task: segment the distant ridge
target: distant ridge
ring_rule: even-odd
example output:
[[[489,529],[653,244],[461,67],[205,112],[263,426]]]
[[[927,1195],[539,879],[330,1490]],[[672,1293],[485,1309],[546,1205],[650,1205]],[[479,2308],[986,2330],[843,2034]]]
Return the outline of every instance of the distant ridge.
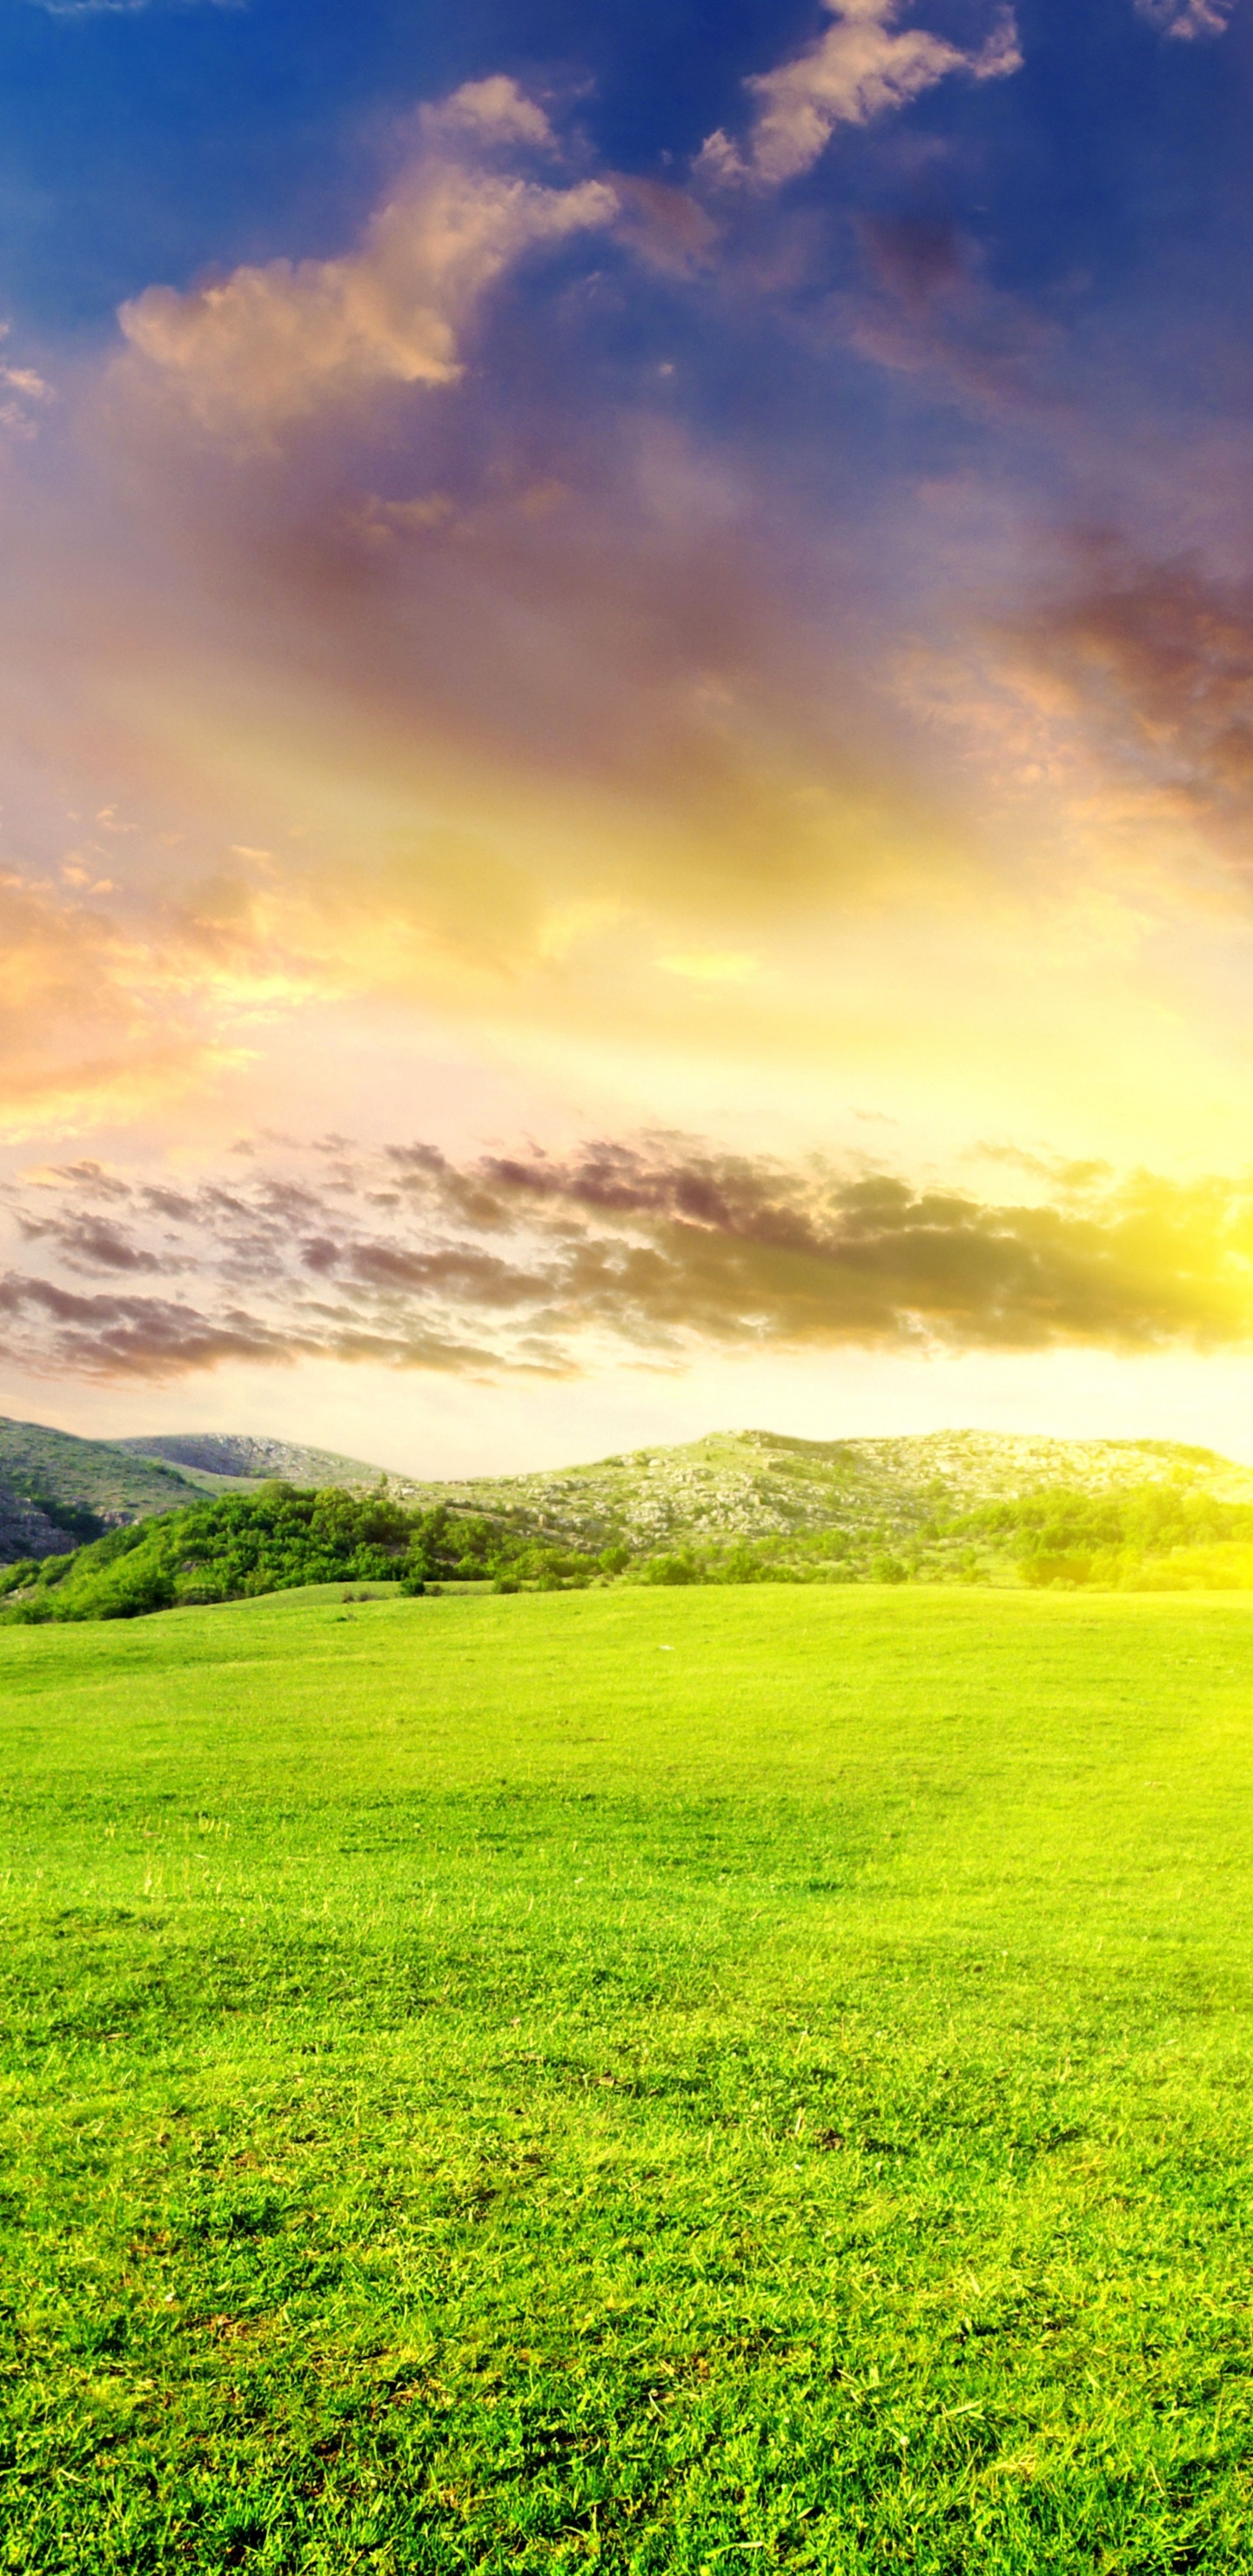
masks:
[[[955,1512],[1050,1487],[1094,1495],[1169,1481],[1224,1502],[1253,1502],[1253,1473],[1205,1448],[1158,1441],[1068,1441],[1042,1436],[952,1432],[822,1442],[759,1430],[717,1433],[681,1446],[654,1445],[570,1468],[503,1477],[429,1480],[386,1474],[388,1488],[399,1501],[498,1518],[562,1544],[601,1546],[621,1539],[634,1549],[722,1537],[767,1538],[830,1528],[904,1536],[940,1508]],[[195,1478],[256,1482],[273,1479],[367,1492],[384,1480],[385,1471],[365,1462],[283,1441],[240,1435],[189,1434],[120,1443],[137,1456],[161,1459]]]
[[[844,1530],[855,1539],[874,1531],[886,1542],[905,1538],[937,1512],[965,1512],[990,1503],[1052,1488],[1094,1496],[1168,1482],[1224,1503],[1253,1503],[1253,1472],[1201,1447],[1157,1441],[1069,1441],[1045,1437],[955,1431],[897,1437],[817,1441],[757,1430],[713,1434],[683,1446],[654,1445],[561,1471],[403,1486],[406,1497],[529,1524],[556,1541],[599,1546],[620,1539],[634,1549],[730,1538],[786,1537],[827,1528]]]
[[[115,1445],[135,1457],[160,1460],[180,1470],[238,1482],[256,1483],[278,1479],[307,1487],[337,1486],[350,1490],[370,1490],[382,1481],[386,1471],[362,1461],[296,1443],[248,1435],[195,1433],[184,1435],[126,1438]],[[407,1479],[388,1479],[398,1487],[406,1485]]]
[[[594,1551],[622,1547],[633,1558],[669,1549],[748,1541],[804,1546],[835,1532],[851,1565],[880,1552],[927,1545],[931,1527],[988,1505],[1054,1490],[1092,1498],[1162,1485],[1218,1505],[1253,1505],[1253,1472],[1201,1447],[1158,1441],[1087,1441],[969,1432],[819,1442],[760,1430],[720,1433],[680,1446],[652,1445],[567,1469],[496,1478],[424,1480],[388,1473],[371,1463],[294,1442],[246,1434],[186,1433],[90,1442],[37,1425],[0,1421],[0,1563],[64,1552],[103,1529],[227,1491],[249,1491],[269,1481],[367,1494],[385,1482],[394,1501],[416,1508],[443,1506],[455,1517],[480,1516],[552,1546]]]

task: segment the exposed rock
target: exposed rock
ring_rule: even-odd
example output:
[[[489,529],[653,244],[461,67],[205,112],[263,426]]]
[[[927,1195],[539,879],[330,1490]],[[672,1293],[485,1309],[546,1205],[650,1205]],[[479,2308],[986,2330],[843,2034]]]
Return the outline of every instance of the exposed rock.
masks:
[[[39,1559],[71,1552],[80,1543],[73,1535],[58,1527],[43,1510],[0,1486],[0,1563],[14,1563],[27,1558]]]

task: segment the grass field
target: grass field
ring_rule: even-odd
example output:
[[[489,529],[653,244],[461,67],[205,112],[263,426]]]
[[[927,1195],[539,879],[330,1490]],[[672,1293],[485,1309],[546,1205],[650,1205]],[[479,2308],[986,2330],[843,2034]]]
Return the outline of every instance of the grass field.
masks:
[[[5,2001],[0,2566],[98,2576],[124,2570],[620,2570],[1042,2571],[1246,2569],[1253,2509],[1253,1600],[770,1588],[371,1600],[292,1594],[130,1623],[6,1631],[0,1639]]]

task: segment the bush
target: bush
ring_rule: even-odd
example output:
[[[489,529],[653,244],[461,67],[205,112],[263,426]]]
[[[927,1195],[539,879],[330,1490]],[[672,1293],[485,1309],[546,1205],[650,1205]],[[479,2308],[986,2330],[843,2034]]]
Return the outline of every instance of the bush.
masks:
[[[661,1555],[647,1560],[640,1570],[640,1579],[644,1584],[660,1586],[681,1586],[701,1583],[705,1579],[703,1567],[689,1550]]]

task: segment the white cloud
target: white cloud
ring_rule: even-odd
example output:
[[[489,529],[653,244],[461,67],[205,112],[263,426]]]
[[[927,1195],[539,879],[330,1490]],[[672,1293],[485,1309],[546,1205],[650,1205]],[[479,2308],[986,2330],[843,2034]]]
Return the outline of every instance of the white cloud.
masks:
[[[1002,7],[986,43],[973,54],[921,29],[896,30],[904,0],[824,0],[835,22],[806,53],[747,84],[757,103],[746,160],[721,130],[707,138],[696,167],[716,185],[747,178],[773,187],[811,168],[840,124],[862,125],[904,106],[950,74],[962,71],[980,81],[1017,72],[1022,60],[1012,11]]]
[[[470,84],[421,117],[419,153],[403,182],[376,214],[360,247],[338,259],[241,267],[223,282],[186,293],[154,286],[121,309],[120,322],[131,348],[180,396],[203,429],[245,446],[265,446],[278,430],[331,404],[358,398],[386,384],[446,384],[461,373],[461,337],[484,293],[528,247],[613,220],[618,203],[610,188],[595,180],[560,190],[483,165],[484,150],[503,145],[552,148],[547,117],[506,78]]]
[[[464,85],[446,100],[422,111],[421,126],[430,138],[468,138],[479,143],[528,145],[547,152],[556,149],[556,139],[544,110],[505,75],[496,75]]]
[[[102,15],[133,15],[160,4],[160,0],[36,0],[48,15],[61,18],[82,19]],[[184,6],[207,5],[233,9],[245,7],[247,0],[169,0],[169,6]]]
[[[1169,37],[1187,40],[1224,34],[1238,0],[1136,0],[1137,12]]]

